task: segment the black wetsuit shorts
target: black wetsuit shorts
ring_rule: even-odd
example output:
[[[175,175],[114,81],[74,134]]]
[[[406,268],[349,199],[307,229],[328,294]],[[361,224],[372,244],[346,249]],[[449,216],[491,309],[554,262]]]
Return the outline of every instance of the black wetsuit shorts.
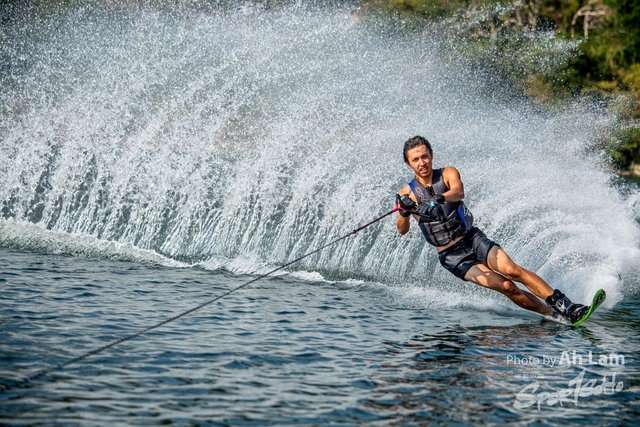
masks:
[[[440,263],[446,269],[456,276],[463,280],[467,272],[475,265],[482,264],[488,267],[487,262],[487,258],[490,251],[493,247],[500,247],[498,244],[487,238],[485,234],[476,227],[473,227],[457,242],[438,253]]]

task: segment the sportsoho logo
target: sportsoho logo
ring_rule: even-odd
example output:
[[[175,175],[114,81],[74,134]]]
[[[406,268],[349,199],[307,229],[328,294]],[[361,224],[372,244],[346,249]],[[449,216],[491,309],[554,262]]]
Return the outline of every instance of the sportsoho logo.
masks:
[[[568,381],[567,387],[553,390],[541,390],[541,382],[535,381],[525,386],[516,396],[513,406],[518,409],[523,409],[536,405],[539,411],[542,405],[553,406],[557,405],[564,406],[564,403],[572,403],[577,406],[580,398],[602,395],[612,395],[623,390],[624,386],[623,381],[617,381],[618,372],[608,372],[592,379],[584,378],[587,374],[587,368],[583,367],[582,371],[576,376]],[[607,354],[594,354],[590,351],[586,353],[563,351],[560,356],[522,357],[514,355],[507,355],[507,365],[551,367],[557,366],[588,366],[592,368],[604,367],[613,368],[621,368],[625,363],[625,355],[613,353]],[[518,375],[530,379],[542,378],[542,375],[531,374]]]

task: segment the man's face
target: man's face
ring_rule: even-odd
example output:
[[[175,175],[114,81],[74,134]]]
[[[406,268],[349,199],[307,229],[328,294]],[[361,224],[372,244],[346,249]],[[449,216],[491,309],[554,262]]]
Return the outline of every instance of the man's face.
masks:
[[[425,145],[421,145],[407,151],[407,158],[409,167],[413,170],[415,174],[421,177],[426,177],[430,175],[432,171],[432,161],[433,157]]]

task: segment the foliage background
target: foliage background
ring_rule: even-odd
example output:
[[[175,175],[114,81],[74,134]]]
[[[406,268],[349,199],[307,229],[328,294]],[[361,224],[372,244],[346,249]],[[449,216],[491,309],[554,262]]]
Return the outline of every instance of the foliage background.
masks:
[[[640,175],[640,0],[363,0],[362,7],[366,13],[394,14],[418,26],[422,23],[443,22],[450,26],[458,25],[458,33],[465,42],[470,55],[476,57],[478,63],[506,76],[517,91],[545,108],[553,108],[573,97],[585,97],[619,116],[618,126],[598,141],[611,159],[612,165],[620,174]]]

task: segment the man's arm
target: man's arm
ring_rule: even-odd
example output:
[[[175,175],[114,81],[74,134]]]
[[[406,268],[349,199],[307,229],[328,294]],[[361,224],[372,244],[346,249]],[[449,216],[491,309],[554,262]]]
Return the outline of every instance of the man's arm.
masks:
[[[463,184],[461,180],[459,172],[453,167],[446,167],[443,172],[443,179],[449,190],[444,193],[443,194],[446,202],[450,202],[452,203],[460,201],[464,198],[464,189]]]
[[[400,234],[404,235],[409,231],[410,225],[410,216],[404,217],[398,213],[397,220],[397,228]],[[416,201],[411,191],[409,186],[407,185],[397,193],[401,196],[404,195],[408,195],[415,203]]]

